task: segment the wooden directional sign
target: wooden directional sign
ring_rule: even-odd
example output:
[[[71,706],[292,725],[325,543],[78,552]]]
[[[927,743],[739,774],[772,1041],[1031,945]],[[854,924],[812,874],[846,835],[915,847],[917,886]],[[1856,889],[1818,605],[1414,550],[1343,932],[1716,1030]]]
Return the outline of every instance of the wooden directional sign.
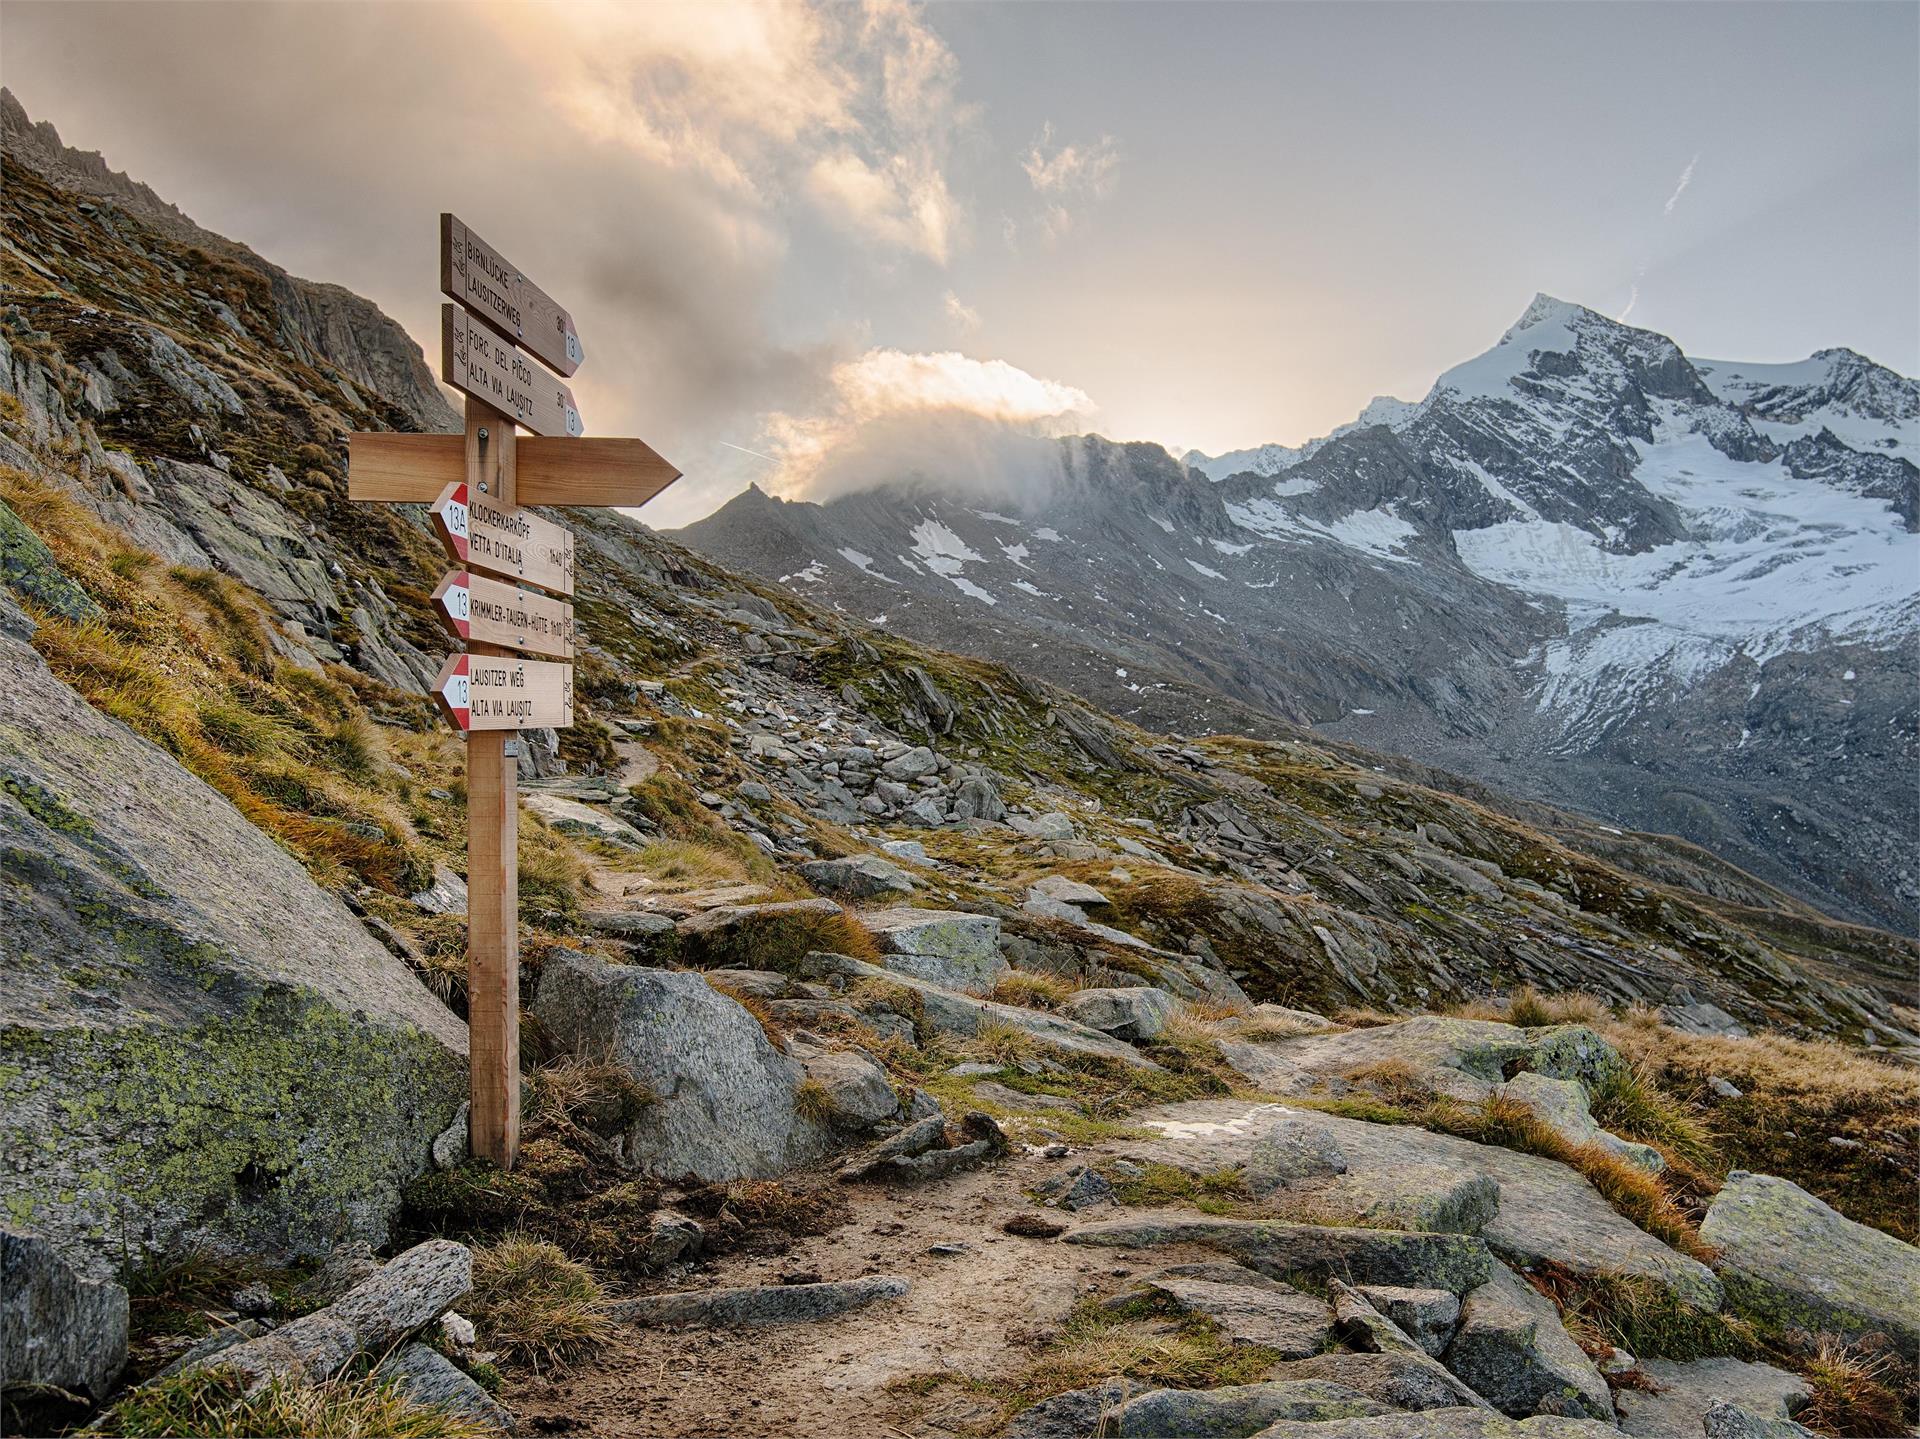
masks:
[[[574,653],[574,623],[572,606],[565,601],[458,569],[444,577],[432,596],[443,623],[459,638],[472,643],[495,646],[521,653],[571,659]]]
[[[577,437],[583,433],[583,424],[569,388],[543,371],[521,351],[487,327],[474,321],[461,306],[443,304],[443,380],[539,434]]]
[[[562,376],[572,376],[585,357],[570,314],[451,214],[441,213],[441,290],[506,337],[535,355]]]
[[[520,436],[517,442],[517,499],[521,505],[641,506],[681,476],[679,471],[643,441],[629,438]],[[355,501],[431,504],[448,484],[464,481],[467,471],[462,435],[356,432],[349,435],[349,497]]]
[[[573,536],[570,530],[518,506],[500,506],[485,495],[474,495],[465,483],[449,484],[429,510],[435,530],[453,559],[466,567],[566,594],[573,592]]]
[[[450,721],[464,732],[570,727],[573,721],[573,668],[570,664],[480,655],[455,654],[448,659],[435,682],[435,698]]]

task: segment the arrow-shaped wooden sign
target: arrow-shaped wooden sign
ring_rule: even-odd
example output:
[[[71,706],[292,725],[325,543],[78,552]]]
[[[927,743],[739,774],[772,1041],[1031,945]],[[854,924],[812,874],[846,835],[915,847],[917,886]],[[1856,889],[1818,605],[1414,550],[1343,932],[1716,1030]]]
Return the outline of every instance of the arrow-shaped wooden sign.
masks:
[[[573,721],[573,668],[570,664],[457,653],[448,659],[435,682],[435,697],[447,718],[463,732],[570,727]]]
[[[572,606],[565,601],[458,569],[444,577],[432,596],[442,621],[455,636],[470,643],[496,646],[522,653],[572,659],[574,652],[574,622]]]
[[[517,423],[542,435],[580,436],[584,425],[567,386],[544,372],[512,344],[473,320],[460,305],[443,304],[443,380],[513,419]]]
[[[506,338],[526,348],[562,376],[572,376],[585,356],[570,314],[452,214],[441,213],[441,289],[446,296],[457,301]]]
[[[680,472],[640,439],[612,437],[565,438],[527,435],[517,438],[517,499],[523,506],[641,506],[680,477]],[[354,501],[431,504],[448,484],[465,480],[467,465],[462,435],[356,432],[348,436],[349,497]]]
[[[435,531],[453,560],[464,566],[564,594],[573,593],[573,534],[569,529],[520,507],[502,507],[483,495],[472,495],[466,483],[449,484],[429,509]]]

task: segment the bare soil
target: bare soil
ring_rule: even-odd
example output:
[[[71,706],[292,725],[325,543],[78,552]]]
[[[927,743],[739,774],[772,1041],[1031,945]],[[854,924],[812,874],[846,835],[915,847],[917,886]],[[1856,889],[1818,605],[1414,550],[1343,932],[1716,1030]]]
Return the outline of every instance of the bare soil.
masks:
[[[752,1329],[628,1330],[618,1342],[568,1374],[511,1378],[501,1397],[520,1418],[523,1434],[579,1433],[618,1439],[634,1436],[783,1436],[787,1439],[865,1439],[870,1436],[941,1436],[973,1432],[994,1413],[992,1403],[951,1388],[927,1402],[903,1390],[902,1382],[942,1373],[986,1377],[1007,1372],[1088,1293],[1108,1290],[1136,1270],[1113,1253],[1003,1233],[1005,1220],[1034,1206],[1022,1191],[1048,1175],[1096,1157],[1098,1150],[1078,1150],[1067,1160],[1022,1154],[946,1181],[908,1188],[847,1186],[852,1220],[830,1234],[798,1240],[784,1255],[729,1255],[689,1275],[648,1286],[662,1290],[775,1284],[798,1277],[836,1282],[881,1273],[908,1278],[909,1294],[819,1323]],[[959,1254],[930,1254],[934,1245],[967,1245]]]

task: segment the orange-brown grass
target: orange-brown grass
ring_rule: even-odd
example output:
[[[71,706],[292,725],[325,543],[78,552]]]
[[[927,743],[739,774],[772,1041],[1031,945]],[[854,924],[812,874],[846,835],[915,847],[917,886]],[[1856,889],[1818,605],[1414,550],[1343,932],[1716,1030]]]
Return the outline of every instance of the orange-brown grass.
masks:
[[[1044,1010],[1054,1009],[1071,997],[1078,988],[1070,981],[1053,975],[1024,971],[1011,971],[1001,977],[987,997],[995,1002]]]
[[[1908,1432],[1902,1389],[1911,1397],[1914,1383],[1910,1370],[1893,1354],[1851,1347],[1831,1335],[1821,1335],[1813,1354],[1797,1366],[1809,1382],[1812,1392],[1807,1408],[1797,1416],[1799,1422],[1818,1431],[1848,1439],[1871,1439]]]
[[[1795,1040],[1775,1035],[1734,1038],[1681,1034],[1641,1016],[1603,1026],[1603,1032],[1666,1092],[1687,1098],[1701,1111],[1712,1132],[1715,1176],[1732,1167],[1779,1175],[1804,1187],[1852,1218],[1912,1242],[1920,1238],[1920,1215],[1912,1199],[1920,1173],[1920,1074],[1832,1042]],[[1717,1077],[1743,1091],[1739,1098],[1721,1098],[1708,1087],[1708,1077]],[[1833,1145],[1833,1136],[1854,1141],[1858,1147]]]

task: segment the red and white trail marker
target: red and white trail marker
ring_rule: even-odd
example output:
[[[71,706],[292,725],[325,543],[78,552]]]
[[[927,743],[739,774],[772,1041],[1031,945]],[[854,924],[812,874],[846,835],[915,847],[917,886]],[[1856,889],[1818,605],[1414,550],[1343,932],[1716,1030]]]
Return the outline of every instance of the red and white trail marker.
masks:
[[[472,644],[495,646],[514,653],[572,659],[575,646],[573,607],[564,600],[461,569],[446,574],[432,596],[443,624],[457,637]]]
[[[573,721],[573,676],[571,664],[482,655],[454,655],[448,659],[435,682],[435,698],[451,722],[464,733],[570,727]]]

